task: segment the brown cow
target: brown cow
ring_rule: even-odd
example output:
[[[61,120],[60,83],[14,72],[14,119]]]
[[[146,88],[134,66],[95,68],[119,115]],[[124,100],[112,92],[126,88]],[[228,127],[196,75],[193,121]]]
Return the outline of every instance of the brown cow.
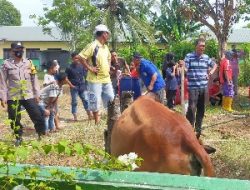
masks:
[[[199,175],[199,167],[197,168],[197,159],[204,170],[204,176],[214,176],[214,170],[209,156],[197,139],[192,127],[186,118],[180,114],[170,110],[163,105],[146,96],[142,96],[124,111],[120,117],[116,122],[112,130],[111,143],[111,154],[117,157],[132,152],[137,153],[139,157],[143,158],[142,165],[136,170],[141,171],[162,172],[178,174]]]

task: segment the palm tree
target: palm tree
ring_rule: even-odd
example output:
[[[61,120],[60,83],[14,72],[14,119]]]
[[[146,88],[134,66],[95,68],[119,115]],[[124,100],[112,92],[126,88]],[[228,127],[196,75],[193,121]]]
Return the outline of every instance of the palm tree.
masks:
[[[169,44],[173,43],[174,42],[178,42],[183,40],[193,35],[197,32],[201,25],[196,22],[192,21],[187,21],[180,11],[181,5],[181,0],[161,0],[160,7],[159,6],[160,12],[160,16],[154,16],[156,17],[155,22],[155,27],[158,31],[158,34],[160,34],[165,37],[165,38]]]
[[[120,0],[103,0],[99,1],[91,0],[101,11],[102,19],[101,17],[100,22],[106,24],[109,28],[111,32],[111,40],[112,48],[116,50],[116,42],[119,40],[124,40],[132,42],[137,42],[142,41],[152,43],[154,42],[153,29],[150,25],[148,20],[151,12],[150,8],[153,4],[153,0],[128,0],[124,1]]]

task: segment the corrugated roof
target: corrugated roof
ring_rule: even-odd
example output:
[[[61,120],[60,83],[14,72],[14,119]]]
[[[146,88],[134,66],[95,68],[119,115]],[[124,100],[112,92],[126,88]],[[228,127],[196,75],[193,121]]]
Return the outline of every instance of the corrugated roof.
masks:
[[[1,39],[5,39],[8,41],[64,41],[66,40],[62,40],[60,32],[56,28],[52,28],[52,36],[47,34],[43,34],[42,27],[35,27],[15,26],[0,26],[0,41]],[[230,35],[229,36],[228,43],[250,43],[250,29],[246,28],[241,28],[243,29],[234,29]],[[213,32],[209,31],[208,31],[211,35],[213,39],[214,38],[215,38],[214,34],[211,34]],[[126,39],[120,38],[118,41],[122,42]]]
[[[34,27],[16,26],[0,26],[0,39],[5,39],[8,41],[65,41],[63,40],[62,39],[60,33],[56,28],[52,28],[51,35],[52,33],[52,36],[48,34],[44,34],[42,28],[43,27]]]
[[[233,29],[231,33],[229,34],[228,41],[226,42],[231,43],[250,43],[250,29],[248,28],[244,28],[240,29]],[[209,30],[205,30],[205,34],[206,33],[209,35],[208,38],[211,38],[216,40],[216,36],[215,35],[212,31],[208,29]]]
[[[230,34],[228,39],[228,43],[250,43],[250,29],[248,28],[243,28],[241,29],[234,29],[231,34]]]

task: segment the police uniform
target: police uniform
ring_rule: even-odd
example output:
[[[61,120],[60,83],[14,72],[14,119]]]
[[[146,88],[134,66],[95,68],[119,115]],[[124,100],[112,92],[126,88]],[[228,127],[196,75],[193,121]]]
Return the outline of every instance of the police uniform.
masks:
[[[34,66],[30,60],[21,57],[19,62],[15,62],[15,59],[11,58],[4,61],[3,65],[1,66],[0,75],[0,99],[5,102],[7,101],[8,106],[8,110],[9,120],[16,121],[15,126],[12,122],[11,124],[18,139],[22,135],[23,131],[22,128],[23,128],[20,122],[21,118],[20,114],[16,116],[16,111],[12,105],[16,105],[18,99],[19,103],[18,112],[20,109],[21,105],[26,109],[29,115],[35,126],[36,132],[40,135],[44,132],[45,128],[44,127],[44,119],[40,110],[35,100],[35,98],[39,97],[40,88],[38,79],[36,75],[36,71]],[[12,49],[17,48],[24,48],[16,43],[11,44]],[[21,127],[14,127],[19,126]]]

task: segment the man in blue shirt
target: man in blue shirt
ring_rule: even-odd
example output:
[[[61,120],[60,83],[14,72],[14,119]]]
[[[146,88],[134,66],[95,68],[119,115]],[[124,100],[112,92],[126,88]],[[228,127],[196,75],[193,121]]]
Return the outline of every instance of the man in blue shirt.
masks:
[[[188,82],[189,100],[188,110],[186,116],[186,118],[190,121],[191,125],[195,128],[197,138],[199,138],[201,133],[201,128],[204,115],[205,111],[205,98],[208,91],[207,86],[208,88],[208,82],[209,76],[213,74],[217,67],[217,65],[210,59],[208,55],[204,54],[205,48],[205,39],[201,38],[195,41],[195,45],[196,51],[188,54],[187,54],[184,61],[185,63],[185,68],[187,75]]]
[[[91,116],[91,112],[88,109],[88,102],[86,98],[87,96],[85,94],[87,90],[87,85],[85,79],[87,71],[83,66],[82,64],[79,64],[79,61],[77,57],[78,54],[74,52],[71,54],[72,62],[72,63],[65,71],[70,82],[72,83],[73,87],[72,86],[70,90],[71,96],[71,111],[73,115],[74,119],[74,121],[77,121],[77,97],[79,96],[82,102],[87,114],[90,120]]]
[[[139,53],[135,53],[133,57],[133,61],[137,69],[138,73],[144,84],[147,88],[148,92],[151,92],[155,94],[156,96],[156,98],[159,102],[164,103],[164,97],[165,91],[164,93],[165,88],[165,84],[164,80],[161,75],[157,67],[150,61],[143,58],[142,57]]]

